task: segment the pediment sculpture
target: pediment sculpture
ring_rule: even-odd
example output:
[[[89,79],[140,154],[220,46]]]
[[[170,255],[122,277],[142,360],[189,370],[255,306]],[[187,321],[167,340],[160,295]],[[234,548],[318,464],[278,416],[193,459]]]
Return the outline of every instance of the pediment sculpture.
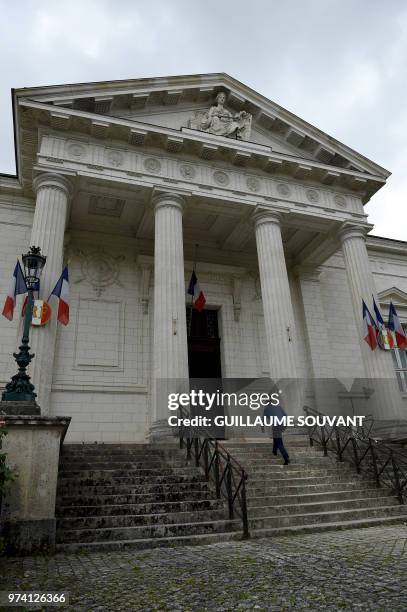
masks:
[[[244,110],[234,114],[225,108],[226,96],[225,92],[220,92],[216,97],[216,105],[214,105],[207,111],[197,111],[192,119],[188,120],[188,127],[194,129],[213,134],[244,140],[249,140],[251,129],[252,115]]]

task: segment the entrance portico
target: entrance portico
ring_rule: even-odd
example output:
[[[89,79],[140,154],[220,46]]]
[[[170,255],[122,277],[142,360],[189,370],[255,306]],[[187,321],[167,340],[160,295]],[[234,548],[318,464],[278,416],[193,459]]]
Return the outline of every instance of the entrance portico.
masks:
[[[222,376],[289,378],[340,376],[396,379],[391,355],[384,351],[372,353],[361,338],[361,300],[377,294],[368,251],[368,226],[362,204],[385,182],[388,172],[225,75],[207,75],[205,81],[188,77],[181,81],[130,82],[121,89],[107,83],[102,104],[92,85],[66,90],[59,88],[17,94],[21,125],[21,171],[25,181],[20,197],[31,239],[48,257],[42,290],[48,294],[62,268],[63,259],[69,264],[71,284],[71,323],[65,330],[53,325],[33,331],[33,349],[37,354],[31,371],[43,413],[73,415],[69,435],[73,441],[143,441],[159,419],[154,389],[159,379],[187,380],[189,373],[185,291],[198,243],[197,273],[209,307],[217,310]],[[239,116],[238,120],[227,118],[234,134],[223,135],[206,114],[221,90],[222,113]]]

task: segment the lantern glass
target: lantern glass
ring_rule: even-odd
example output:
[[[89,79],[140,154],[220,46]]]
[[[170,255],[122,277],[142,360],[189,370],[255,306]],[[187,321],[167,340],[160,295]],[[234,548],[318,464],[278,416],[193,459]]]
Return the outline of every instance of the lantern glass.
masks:
[[[36,289],[44,266],[46,261],[46,256],[41,255],[41,251],[40,247],[30,247],[30,251],[22,256],[23,266],[24,264],[25,279],[28,289]]]

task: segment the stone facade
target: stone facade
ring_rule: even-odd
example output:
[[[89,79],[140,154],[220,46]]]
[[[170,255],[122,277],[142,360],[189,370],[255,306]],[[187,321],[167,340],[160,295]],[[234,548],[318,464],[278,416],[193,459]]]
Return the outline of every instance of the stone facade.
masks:
[[[45,300],[65,261],[69,264],[71,287],[71,323],[65,328],[54,322],[46,328],[32,330],[32,348],[37,354],[30,369],[44,415],[71,415],[67,441],[141,442],[147,439],[157,418],[155,384],[162,377],[181,379],[188,376],[185,284],[190,278],[196,248],[199,244],[196,270],[209,307],[218,311],[222,376],[227,377],[287,376],[348,378],[378,376],[396,380],[395,364],[390,353],[378,350],[374,353],[361,341],[361,298],[375,294],[385,313],[392,298],[403,321],[407,323],[407,243],[371,236],[363,206],[385,182],[389,172],[227,76],[219,74],[172,78],[15,90],[18,177],[0,177],[0,294],[5,295],[16,258],[33,242],[48,256],[42,287]],[[229,116],[251,117],[251,130],[243,139],[199,129],[190,119],[213,108],[218,92],[224,92]],[[16,314],[13,323],[1,319],[0,386],[5,384],[14,370],[11,354],[18,343],[19,318]],[[407,397],[405,392],[392,416],[405,416]]]

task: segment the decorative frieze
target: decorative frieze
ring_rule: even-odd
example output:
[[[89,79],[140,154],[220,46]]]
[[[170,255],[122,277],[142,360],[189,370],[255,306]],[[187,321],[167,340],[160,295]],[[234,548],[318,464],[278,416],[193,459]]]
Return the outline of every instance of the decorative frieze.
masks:
[[[203,144],[200,153],[204,161],[196,162],[180,161],[173,157],[157,157],[137,151],[123,148],[107,147],[97,143],[81,140],[65,140],[60,137],[44,135],[42,139],[39,161],[63,164],[65,159],[73,164],[85,164],[87,168],[101,173],[107,169],[111,172],[121,173],[125,177],[131,176],[142,178],[155,184],[156,177],[160,175],[162,181],[167,180],[193,183],[195,188],[208,190],[219,187],[226,191],[222,197],[227,197],[227,191],[231,196],[250,197],[249,203],[260,204],[271,197],[291,205],[313,208],[318,212],[332,213],[336,210],[347,217],[351,215],[364,217],[362,201],[353,194],[338,193],[329,188],[323,189],[287,179],[275,178],[266,173],[262,175],[249,173],[243,168],[220,169],[209,161],[218,149],[215,145]],[[134,138],[144,138],[142,134],[134,132]]]

